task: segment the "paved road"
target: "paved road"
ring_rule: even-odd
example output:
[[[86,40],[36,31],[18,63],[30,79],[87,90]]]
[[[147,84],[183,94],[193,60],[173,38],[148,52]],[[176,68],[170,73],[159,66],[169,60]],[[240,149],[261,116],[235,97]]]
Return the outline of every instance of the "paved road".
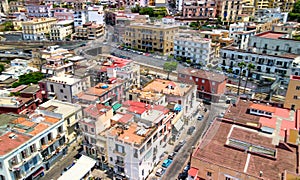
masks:
[[[190,139],[188,139],[186,144],[184,146],[175,157],[175,158],[170,166],[162,178],[162,180],[168,180],[172,179],[173,180],[177,179],[178,176],[181,171],[182,173],[182,171],[186,164],[184,163],[189,160],[192,150],[192,146],[196,146],[200,138],[203,134],[208,128],[213,120],[217,116],[226,109],[227,106],[223,104],[212,104],[209,108],[210,110],[202,121],[198,121],[196,124],[196,129]]]

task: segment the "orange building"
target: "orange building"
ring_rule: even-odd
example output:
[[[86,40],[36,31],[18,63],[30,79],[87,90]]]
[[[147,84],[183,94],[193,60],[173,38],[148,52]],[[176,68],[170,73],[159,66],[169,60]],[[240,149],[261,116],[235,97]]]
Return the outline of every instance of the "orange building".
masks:
[[[286,96],[284,106],[286,108],[295,109],[299,109],[300,107],[300,76],[296,76],[292,75],[291,77],[290,75],[290,79],[288,87],[286,94]]]

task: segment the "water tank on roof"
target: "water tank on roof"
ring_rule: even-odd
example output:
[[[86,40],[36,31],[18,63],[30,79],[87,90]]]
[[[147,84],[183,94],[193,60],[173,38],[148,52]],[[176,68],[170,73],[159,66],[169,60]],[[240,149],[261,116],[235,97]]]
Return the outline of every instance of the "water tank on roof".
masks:
[[[104,89],[108,88],[108,85],[106,84],[104,85],[102,85],[101,88]]]

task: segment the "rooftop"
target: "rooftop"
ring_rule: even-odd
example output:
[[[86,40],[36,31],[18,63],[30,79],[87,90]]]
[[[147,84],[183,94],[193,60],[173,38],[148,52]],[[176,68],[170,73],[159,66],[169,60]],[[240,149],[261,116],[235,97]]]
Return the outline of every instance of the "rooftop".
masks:
[[[117,82],[113,84],[101,83],[100,83],[93,87],[90,87],[86,92],[86,94],[97,96],[101,96],[105,93],[110,91],[121,84],[122,83]]]
[[[71,85],[75,84],[81,81],[81,79],[74,78],[65,76],[53,76],[49,78],[48,77],[47,81],[56,83],[60,84],[64,84]]]
[[[182,74],[191,75],[195,77],[196,77],[209,80],[209,81],[222,82],[226,81],[227,79],[227,78],[224,74],[214,73],[216,72],[207,71],[199,69],[187,68],[180,68],[178,72]]]
[[[261,170],[263,173],[263,178],[270,179],[280,179],[282,173],[286,170],[292,172],[296,173],[296,149],[287,145],[282,142],[277,146],[271,144],[272,140],[269,136],[258,131],[252,130],[228,123],[219,121],[215,121],[196,150],[193,155],[192,166],[195,167],[193,164],[199,159],[222,167],[230,169],[258,178]]]
[[[28,141],[31,137],[21,134],[17,134],[15,137],[13,132],[7,132],[7,133],[1,136],[0,137],[0,156],[2,156],[12,151],[23,144]],[[14,136],[14,139],[10,138],[13,136]]]
[[[32,100],[31,98],[15,97],[0,97],[0,107],[11,107],[15,108],[19,107],[28,102]]]
[[[171,95],[179,96],[183,96],[194,86],[187,84],[181,83],[168,80],[158,79],[156,79],[154,80],[144,87],[142,91],[152,92],[156,92]]]
[[[40,105],[38,109],[44,111],[49,111],[55,113],[62,114],[63,117],[67,117],[74,113],[75,112],[81,109],[81,106],[79,105],[66,102],[64,102],[57,100],[52,99]]]
[[[113,108],[109,106],[105,106],[101,104],[91,104],[91,105],[84,109],[84,112],[94,117],[100,116],[104,114],[107,114],[105,113]]]
[[[152,24],[150,23],[146,24],[140,23],[133,23],[128,27],[139,27],[143,28],[156,29],[166,29],[179,28],[179,26],[177,25],[172,25],[168,24],[168,25],[161,23]]]
[[[32,85],[22,90],[21,93],[24,93],[33,94],[40,90],[40,89],[39,85]]]
[[[276,39],[283,38],[288,34],[284,33],[277,32],[267,31],[269,32],[265,32],[257,34],[254,36],[270,39]]]

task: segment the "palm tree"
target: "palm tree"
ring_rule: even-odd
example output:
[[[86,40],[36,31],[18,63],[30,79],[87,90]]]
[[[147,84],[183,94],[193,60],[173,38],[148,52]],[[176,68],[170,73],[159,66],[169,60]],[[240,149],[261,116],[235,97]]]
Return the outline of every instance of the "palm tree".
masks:
[[[248,67],[248,72],[245,84],[243,93],[245,94],[246,89],[248,80],[249,80],[249,77],[251,73],[251,70],[255,68],[255,65],[251,63],[249,65],[248,63],[247,69]]]
[[[238,65],[240,69],[239,73],[239,77],[238,88],[237,95],[239,95],[240,87],[242,76],[242,70],[246,65],[246,63],[242,61],[243,62],[239,62]]]

